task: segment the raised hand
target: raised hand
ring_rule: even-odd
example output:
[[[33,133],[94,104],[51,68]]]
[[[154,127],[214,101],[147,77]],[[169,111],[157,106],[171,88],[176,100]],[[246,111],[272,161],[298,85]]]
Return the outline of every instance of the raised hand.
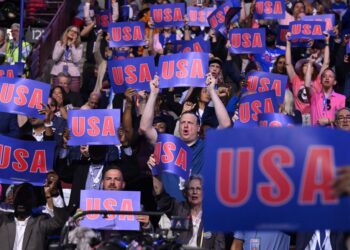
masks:
[[[206,84],[209,91],[212,90],[216,89],[215,88],[216,83],[217,85],[217,79],[210,73],[209,73],[205,76],[207,77],[206,80]]]
[[[189,101],[186,101],[183,106],[182,113],[190,111],[194,109],[196,105],[196,103],[193,103]]]
[[[43,103],[42,102],[43,109],[40,109],[38,110],[39,114],[44,114],[45,116],[44,122],[46,123],[50,123],[52,120],[54,115],[50,107],[48,106],[50,105],[47,105]]]
[[[152,172],[152,168],[155,167],[156,163],[154,156],[154,154],[151,154],[147,162],[147,165]]]
[[[58,190],[57,185],[59,178],[57,174],[53,171],[50,171],[47,176],[47,178],[44,187],[45,196],[48,198],[52,198],[50,197],[55,196],[58,194]]]
[[[155,75],[153,79],[150,81],[150,85],[151,93],[153,93],[158,94],[159,92],[159,76],[157,75]]]
[[[136,94],[137,93],[135,89],[131,88],[128,88],[124,93],[124,95],[126,99],[126,100],[128,103],[132,103],[133,102],[133,98]]]

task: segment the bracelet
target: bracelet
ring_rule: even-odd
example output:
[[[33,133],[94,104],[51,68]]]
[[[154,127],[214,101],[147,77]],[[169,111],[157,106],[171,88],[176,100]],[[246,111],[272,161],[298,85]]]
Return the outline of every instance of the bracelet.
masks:
[[[46,199],[52,198],[52,196],[45,196]]]
[[[45,128],[48,128],[53,126],[53,122],[51,121],[48,123],[45,122],[44,125]]]
[[[325,46],[329,46],[329,43],[325,43]]]

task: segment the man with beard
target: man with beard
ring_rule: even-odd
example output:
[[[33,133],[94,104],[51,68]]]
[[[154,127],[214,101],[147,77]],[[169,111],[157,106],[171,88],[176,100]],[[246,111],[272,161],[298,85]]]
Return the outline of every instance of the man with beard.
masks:
[[[114,164],[112,164],[107,167],[106,171],[104,171],[101,184],[103,190],[122,191],[124,190],[126,184],[124,180],[122,171],[120,167]],[[149,216],[145,215],[137,215],[136,218],[142,225],[142,229],[146,230],[151,228],[150,219],[149,221]]]

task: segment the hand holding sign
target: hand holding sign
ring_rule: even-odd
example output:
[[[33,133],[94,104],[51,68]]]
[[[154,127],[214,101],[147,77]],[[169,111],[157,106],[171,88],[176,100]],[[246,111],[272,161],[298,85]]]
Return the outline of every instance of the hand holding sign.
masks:
[[[147,215],[136,215],[136,220],[140,222],[142,224],[142,228],[149,228],[150,226],[150,217]]]
[[[286,42],[289,43],[290,43],[291,32],[289,31],[288,31],[285,36],[286,38]]]
[[[57,174],[53,171],[50,171],[47,176],[47,178],[44,186],[44,190],[45,196],[47,199],[53,197],[53,196],[57,196],[59,194],[58,190],[57,185],[59,178]]]
[[[346,195],[350,195],[350,166],[344,166],[346,167],[341,167],[337,169],[337,176],[333,182],[332,185],[333,190],[334,188],[334,193],[332,193],[336,196]]]
[[[328,32],[326,31],[324,32],[323,33],[325,37],[324,38],[326,44],[329,44],[330,38],[330,36]]]
[[[147,165],[151,171],[151,172],[153,176],[157,176],[159,175],[159,171],[156,165],[157,164],[156,162],[156,158],[155,160],[154,154],[151,154],[147,162]]]
[[[217,79],[210,73],[209,73],[205,76],[207,77],[206,80],[207,90],[208,88],[209,93],[211,93],[211,91],[215,91],[215,86],[217,83]]]
[[[126,102],[131,104],[133,102],[133,98],[136,94],[136,90],[132,88],[128,88],[125,92],[124,95],[126,99]]]
[[[43,103],[42,102],[43,109],[40,109],[38,110],[39,114],[44,114],[45,116],[44,122],[46,123],[50,123],[52,120],[54,115],[52,111],[49,106]]]
[[[153,79],[150,81],[150,85],[151,93],[158,94],[159,92],[159,76],[157,75],[155,75]]]

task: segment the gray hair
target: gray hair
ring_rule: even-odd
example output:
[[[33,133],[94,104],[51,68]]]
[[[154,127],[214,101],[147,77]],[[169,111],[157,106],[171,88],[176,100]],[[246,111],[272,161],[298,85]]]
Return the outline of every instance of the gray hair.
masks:
[[[71,80],[71,75],[68,73],[64,72],[60,72],[59,74],[58,72],[57,78],[62,77],[64,77],[68,79],[68,83],[70,84],[72,79]]]
[[[186,194],[189,188],[189,185],[192,180],[199,180],[202,186],[203,186],[203,177],[200,175],[191,175],[187,181],[185,182],[184,186],[184,190],[183,190],[185,194]]]
[[[339,115],[342,110],[346,110],[350,112],[350,108],[346,107],[343,107],[343,108],[336,110],[335,115],[335,120],[337,121],[339,119]]]
[[[20,24],[18,23],[13,23],[10,28],[13,29],[15,29],[20,30]]]

